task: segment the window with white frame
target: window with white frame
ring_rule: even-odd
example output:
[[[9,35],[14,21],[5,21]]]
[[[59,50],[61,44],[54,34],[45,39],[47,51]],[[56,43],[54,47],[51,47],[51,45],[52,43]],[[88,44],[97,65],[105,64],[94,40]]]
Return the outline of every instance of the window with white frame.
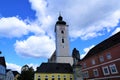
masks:
[[[95,77],[98,76],[99,76],[98,70],[97,69],[93,69],[93,73]]]
[[[66,80],[66,76],[64,74],[63,78],[64,76],[64,80]]]
[[[88,78],[89,76],[89,75],[88,71],[84,71],[86,72],[83,72],[83,76],[84,78]]]
[[[45,79],[46,80],[48,80],[48,76],[46,74]]]
[[[95,60],[93,58],[91,62],[92,62],[92,66],[93,65],[95,64]]]
[[[58,75],[58,80],[60,80],[60,75]]]
[[[105,61],[104,60],[104,57],[103,56],[99,56],[100,63],[101,62]]]
[[[110,53],[107,53],[106,55],[107,59],[111,59],[112,58]]]
[[[110,73],[108,67],[109,66],[104,66],[106,67],[102,67],[103,73],[105,75],[109,75]]]
[[[55,78],[53,74],[52,76],[52,80],[55,80]]]
[[[38,76],[38,80],[41,80],[40,76]]]
[[[70,75],[70,80],[72,80],[72,75]]]
[[[109,65],[109,66],[111,73],[111,74],[115,74],[118,73],[117,69],[115,64],[113,64]]]

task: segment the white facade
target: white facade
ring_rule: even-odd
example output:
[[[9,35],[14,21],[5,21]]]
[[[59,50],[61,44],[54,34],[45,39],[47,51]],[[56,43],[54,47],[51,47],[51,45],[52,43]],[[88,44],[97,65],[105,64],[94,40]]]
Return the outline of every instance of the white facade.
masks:
[[[0,80],[5,80],[6,70],[6,68],[2,65],[0,65]]]
[[[66,22],[62,20],[62,17],[60,16],[59,15],[58,20],[56,23],[55,27],[55,31],[56,45],[56,49],[52,56],[48,59],[48,62],[53,63],[70,63],[72,66],[73,63],[73,59],[71,54],[70,56],[70,50],[69,46],[70,48],[69,41],[69,37],[68,28],[69,28],[67,24],[66,26]]]
[[[67,25],[63,25],[60,24],[56,25],[56,56],[69,56],[70,53],[69,44],[68,29],[68,26]]]
[[[66,56],[68,57],[57,57],[57,61],[55,62],[60,63],[70,63],[72,66],[73,62],[73,58],[70,56]]]
[[[56,61],[54,62],[59,63],[70,63],[72,65],[73,64],[73,60],[71,55],[70,54],[70,50],[69,46],[70,48],[69,41],[69,37],[68,28],[69,28],[67,24],[66,26],[66,22],[62,20],[62,18],[60,15],[58,18],[58,21],[56,22],[55,29],[56,45]]]
[[[6,74],[6,80],[14,80],[14,75],[12,71],[10,69]]]

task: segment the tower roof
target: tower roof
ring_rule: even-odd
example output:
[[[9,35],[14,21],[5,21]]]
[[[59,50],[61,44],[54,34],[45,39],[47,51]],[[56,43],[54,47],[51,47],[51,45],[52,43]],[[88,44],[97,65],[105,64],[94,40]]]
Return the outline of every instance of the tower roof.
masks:
[[[59,15],[58,20],[56,23],[56,25],[59,24],[66,25],[66,24],[65,20],[64,22],[62,17],[63,16]]]

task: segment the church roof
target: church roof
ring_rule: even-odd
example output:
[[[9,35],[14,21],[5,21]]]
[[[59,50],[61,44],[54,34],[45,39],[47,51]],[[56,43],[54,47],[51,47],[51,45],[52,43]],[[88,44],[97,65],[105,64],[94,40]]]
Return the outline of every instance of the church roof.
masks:
[[[5,68],[6,66],[5,58],[4,57],[0,57],[0,65],[3,65]]]
[[[56,25],[59,24],[66,25],[66,24],[65,20],[64,22],[62,17],[61,14],[58,18],[58,22],[57,20]]]
[[[99,53],[115,45],[120,43],[120,32],[118,32],[118,33],[114,35],[109,38],[98,44],[90,50],[87,54],[82,60],[86,59],[87,58],[96,54],[97,53]]]
[[[72,66],[68,63],[42,63],[39,68],[38,66],[37,69],[36,73],[73,73],[73,71]]]

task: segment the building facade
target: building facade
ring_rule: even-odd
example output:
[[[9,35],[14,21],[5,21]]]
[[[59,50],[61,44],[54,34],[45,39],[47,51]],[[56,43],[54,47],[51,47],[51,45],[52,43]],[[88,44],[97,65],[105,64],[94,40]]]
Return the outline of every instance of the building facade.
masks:
[[[82,65],[82,69],[84,80],[120,80],[120,32],[118,32],[118,33],[105,40],[94,47],[87,53],[87,55],[78,63]]]
[[[70,54],[69,43],[69,37],[68,30],[68,26],[64,20],[63,22],[63,19],[61,15],[58,17],[58,20],[55,25],[55,31],[56,45],[56,50],[55,51],[48,61],[51,62],[55,63],[53,62],[58,63],[70,63],[72,65],[73,64],[73,60]]]
[[[9,69],[7,70],[6,71],[6,80],[14,80],[14,76],[13,72]]]
[[[0,57],[0,80],[5,80],[6,74],[6,67],[5,58],[4,57]]]
[[[74,80],[73,74],[73,70],[70,64],[66,63],[43,63],[38,67],[37,68],[37,69],[34,75],[34,80]]]

